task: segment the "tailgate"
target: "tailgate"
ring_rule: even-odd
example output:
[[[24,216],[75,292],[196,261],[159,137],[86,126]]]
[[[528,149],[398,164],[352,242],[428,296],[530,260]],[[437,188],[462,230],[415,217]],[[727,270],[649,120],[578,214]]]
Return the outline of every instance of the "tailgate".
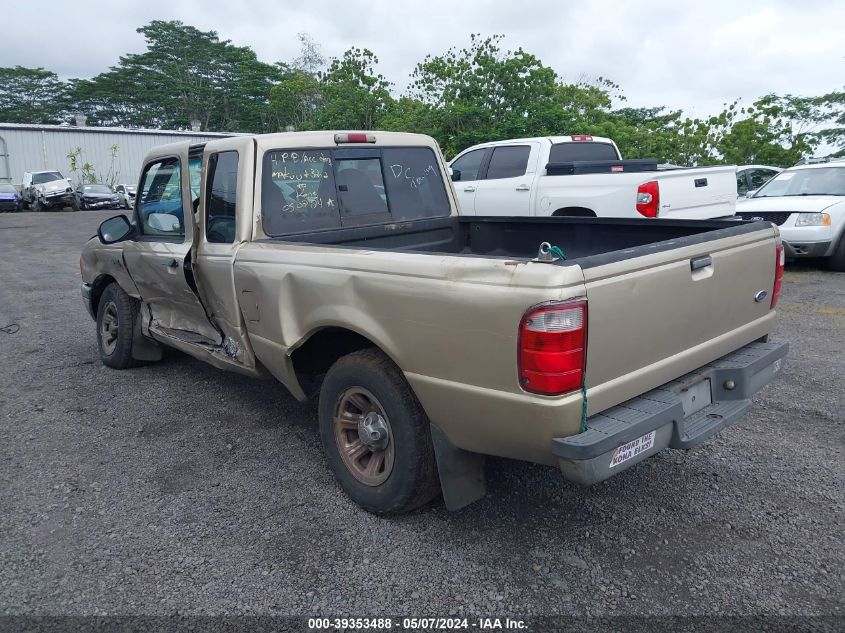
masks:
[[[586,370],[590,415],[670,381],[769,333],[775,311],[769,309],[776,265],[776,230],[770,225],[755,223],[638,248],[609,254],[604,260],[589,258],[582,264],[588,300],[588,337]],[[768,295],[757,301],[762,290]]]
[[[674,219],[703,219],[732,216],[735,212],[737,196],[735,166],[672,170],[659,173],[660,202],[659,217]]]

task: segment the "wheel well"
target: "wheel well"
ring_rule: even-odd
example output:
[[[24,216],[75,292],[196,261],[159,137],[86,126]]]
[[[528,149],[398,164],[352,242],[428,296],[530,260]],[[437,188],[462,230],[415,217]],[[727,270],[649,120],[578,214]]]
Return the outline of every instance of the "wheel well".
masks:
[[[92,311],[96,319],[100,299],[106,287],[110,284],[116,281],[114,278],[109,275],[101,275],[96,279],[92,285],[91,301]]]
[[[595,212],[590,209],[582,207],[568,207],[564,208],[558,209],[551,215],[554,217],[597,217]]]
[[[315,395],[319,390],[324,376],[333,363],[340,358],[355,351],[378,346],[366,337],[350,330],[337,327],[327,327],[312,334],[305,343],[291,353],[291,360],[298,380],[304,391],[309,397]]]

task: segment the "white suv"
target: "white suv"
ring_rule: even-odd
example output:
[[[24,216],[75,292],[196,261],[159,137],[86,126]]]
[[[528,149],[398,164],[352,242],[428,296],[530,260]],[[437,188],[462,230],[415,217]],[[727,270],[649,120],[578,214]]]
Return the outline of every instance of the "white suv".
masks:
[[[826,257],[832,270],[845,272],[845,162],[834,161],[793,167],[780,173],[755,192],[750,192],[749,197],[737,203],[737,214],[745,219],[760,218],[770,221],[778,226],[783,240],[787,257]]]
[[[78,211],[77,200],[70,182],[58,170],[48,170],[50,171],[25,172],[22,179],[21,196],[24,208],[30,207],[34,211],[46,211],[52,208],[63,208],[69,206]]]

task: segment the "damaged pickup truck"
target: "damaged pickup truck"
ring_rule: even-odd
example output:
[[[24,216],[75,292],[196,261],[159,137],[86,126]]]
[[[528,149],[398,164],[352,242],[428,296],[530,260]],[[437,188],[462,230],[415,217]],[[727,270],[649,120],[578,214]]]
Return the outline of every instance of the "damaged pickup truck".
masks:
[[[783,271],[783,250],[776,226],[766,222],[460,216],[442,155],[433,139],[416,134],[307,132],[226,138],[201,145],[175,144],[157,148],[145,159],[131,222],[123,215],[106,220],[81,254],[82,296],[95,324],[100,356],[106,365],[120,369],[161,358],[162,346],[174,347],[222,369],[279,380],[298,400],[319,396],[319,432],[329,466],[350,498],[371,512],[388,515],[418,508],[442,492],[447,508],[457,509],[485,495],[484,455],[494,455],[558,466],[566,478],[586,485],[604,480],[667,448],[690,449],[740,419],[751,406],[751,396],[781,371],[788,345],[769,340]]]

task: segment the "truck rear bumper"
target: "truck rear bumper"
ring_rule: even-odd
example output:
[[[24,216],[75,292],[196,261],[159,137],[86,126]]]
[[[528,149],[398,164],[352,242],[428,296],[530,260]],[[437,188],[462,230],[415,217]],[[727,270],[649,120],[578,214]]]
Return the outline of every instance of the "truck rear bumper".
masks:
[[[598,483],[648,458],[665,448],[689,449],[701,443],[740,419],[750,407],[752,395],[773,379],[781,370],[788,348],[788,342],[756,342],[745,346],[665,385],[588,418],[586,432],[552,441],[552,450],[565,477],[583,485]]]

